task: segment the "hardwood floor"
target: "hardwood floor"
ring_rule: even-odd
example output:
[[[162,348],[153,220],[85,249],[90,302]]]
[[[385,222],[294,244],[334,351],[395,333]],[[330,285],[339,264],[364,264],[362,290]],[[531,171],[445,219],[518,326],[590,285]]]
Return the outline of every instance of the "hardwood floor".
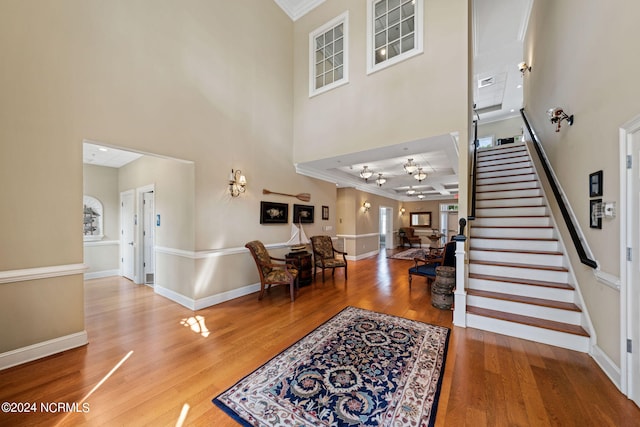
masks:
[[[28,414],[0,414],[0,426],[37,425],[187,425],[230,426],[238,425],[211,403],[212,398],[347,306],[351,305],[440,325],[452,327],[452,312],[434,308],[423,278],[415,278],[412,289],[408,287],[407,270],[412,261],[391,260],[381,256],[349,263],[349,281],[345,283],[342,272],[302,288],[295,302],[291,303],[285,286],[273,288],[260,302],[254,294],[195,312],[155,294],[151,288],[118,278],[88,280],[85,285],[86,327],[91,343],[86,346],[0,372],[0,402],[37,402],[37,412]],[[640,409],[618,391],[588,355],[468,328],[453,328],[436,421],[436,426],[640,426]],[[53,402],[78,403],[78,412],[43,413],[40,404]]]

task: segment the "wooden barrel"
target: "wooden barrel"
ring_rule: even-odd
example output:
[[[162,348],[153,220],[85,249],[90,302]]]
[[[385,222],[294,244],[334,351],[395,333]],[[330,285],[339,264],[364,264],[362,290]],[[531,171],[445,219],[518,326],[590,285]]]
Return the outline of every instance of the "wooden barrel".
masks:
[[[447,310],[452,308],[453,302],[453,293],[445,289],[438,287],[433,286],[431,292],[431,302],[434,307]]]
[[[451,293],[455,287],[455,268],[446,266],[437,266],[436,269],[436,278],[434,284],[435,287],[437,287],[448,290]]]

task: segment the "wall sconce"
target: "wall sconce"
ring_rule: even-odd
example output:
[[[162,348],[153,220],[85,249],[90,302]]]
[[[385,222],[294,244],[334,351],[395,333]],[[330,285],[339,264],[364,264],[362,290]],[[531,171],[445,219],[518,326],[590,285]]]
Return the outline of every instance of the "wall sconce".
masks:
[[[367,212],[368,212],[371,207],[371,203],[369,201],[365,201],[363,204],[364,211]]]
[[[529,65],[525,62],[522,62],[518,64],[518,68],[522,75],[523,77],[525,73],[525,71],[527,71],[531,72],[531,66],[527,66]]]
[[[561,122],[565,119],[570,126],[573,126],[574,116],[572,115],[568,115],[564,112],[562,108],[558,107],[548,109],[547,113],[550,119],[551,123],[557,124],[556,132],[559,132],[561,126]]]
[[[238,197],[240,194],[245,192],[247,182],[245,177],[240,170],[232,170],[228,180],[229,187],[229,191],[232,197]]]
[[[406,209],[403,207],[401,207],[400,210],[400,214],[401,216],[405,214],[404,213],[406,212]]]

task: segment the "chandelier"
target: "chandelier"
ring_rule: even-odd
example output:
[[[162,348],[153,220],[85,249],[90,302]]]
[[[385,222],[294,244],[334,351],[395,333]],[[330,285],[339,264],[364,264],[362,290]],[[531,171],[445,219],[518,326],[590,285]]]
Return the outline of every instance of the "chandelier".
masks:
[[[419,165],[414,162],[412,158],[409,158],[407,164],[406,162],[403,166],[406,172],[411,175],[419,168]]]
[[[427,176],[428,175],[424,172],[422,167],[417,168],[417,172],[414,176],[414,178],[420,182],[426,178]]]
[[[386,182],[386,179],[381,176],[383,175],[382,173],[378,173],[378,178],[376,180],[377,185],[380,187]]]
[[[360,173],[360,175],[366,182],[373,174],[373,173],[369,168],[368,170],[368,166],[364,166]]]
[[[407,190],[406,194],[410,196],[414,195],[416,192],[416,190],[411,187],[410,186],[409,190]]]

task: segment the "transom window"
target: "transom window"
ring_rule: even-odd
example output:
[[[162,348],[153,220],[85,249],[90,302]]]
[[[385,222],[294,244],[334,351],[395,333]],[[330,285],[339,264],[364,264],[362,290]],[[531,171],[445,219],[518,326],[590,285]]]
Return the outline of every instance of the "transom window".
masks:
[[[392,65],[422,52],[422,25],[423,15],[422,10],[423,0],[369,0],[367,12],[368,20],[367,24],[368,42],[368,74],[387,66]]]
[[[321,27],[310,33],[310,88],[309,95],[312,96],[334,88],[348,82],[348,12],[346,12]]]

